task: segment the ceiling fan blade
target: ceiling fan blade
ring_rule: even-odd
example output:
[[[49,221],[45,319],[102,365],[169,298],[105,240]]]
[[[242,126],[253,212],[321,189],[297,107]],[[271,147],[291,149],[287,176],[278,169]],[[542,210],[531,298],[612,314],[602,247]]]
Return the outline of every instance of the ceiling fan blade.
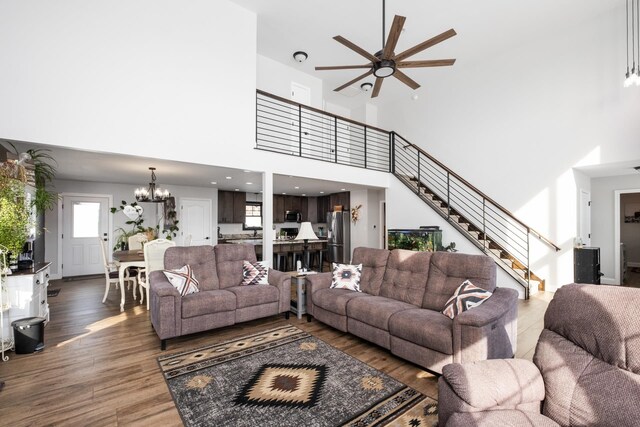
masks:
[[[400,35],[406,19],[406,17],[395,15],[382,55],[383,59],[390,59],[392,56]]]
[[[362,79],[368,76],[373,73],[372,69],[365,73],[342,85],[335,89],[333,90],[337,92],[340,91],[345,88]]]
[[[373,98],[377,97],[379,93],[384,79],[382,78],[376,78],[372,93],[371,98]]]
[[[364,57],[373,62],[378,62],[376,61],[380,60],[373,55],[358,46],[341,36],[335,36],[334,39],[335,40],[349,48]]]
[[[396,69],[393,75],[393,76],[410,87],[415,90],[416,89],[420,87],[420,85],[398,69]]]
[[[397,68],[408,68],[429,67],[450,66],[455,63],[456,59],[443,59],[441,60],[434,60],[412,61],[407,61],[396,63]]]
[[[443,41],[444,41],[458,34],[452,29],[444,32],[411,48],[408,49],[401,53],[397,55],[393,59],[397,62],[399,62],[406,58],[416,54]]]
[[[371,68],[373,64],[369,63],[371,64],[360,65],[356,65],[334,66],[319,66],[315,67],[315,70],[335,70],[350,69],[354,69]]]

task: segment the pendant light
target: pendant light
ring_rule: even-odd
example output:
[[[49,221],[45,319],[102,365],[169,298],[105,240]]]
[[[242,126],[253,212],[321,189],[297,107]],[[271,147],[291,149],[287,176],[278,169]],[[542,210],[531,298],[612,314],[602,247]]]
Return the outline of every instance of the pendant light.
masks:
[[[169,198],[170,194],[169,190],[156,187],[155,180],[156,182],[155,167],[148,167],[151,172],[151,181],[147,187],[141,187],[136,189],[134,193],[137,202],[154,202],[158,203],[163,202]]]
[[[640,85],[640,10],[640,0],[626,0],[626,49],[627,69],[624,82],[624,87],[628,87],[634,85]],[[629,70],[629,19],[631,19],[631,42],[632,66]],[[631,3],[631,13],[629,13],[629,3]],[[636,65],[636,53],[637,52],[638,62]]]

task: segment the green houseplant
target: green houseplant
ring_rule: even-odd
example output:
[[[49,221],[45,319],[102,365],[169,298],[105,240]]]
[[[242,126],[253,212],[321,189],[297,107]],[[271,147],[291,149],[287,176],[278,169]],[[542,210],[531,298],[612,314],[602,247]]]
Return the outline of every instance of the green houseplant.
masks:
[[[20,253],[29,235],[29,231],[32,225],[30,206],[25,203],[25,184],[19,180],[11,178],[0,170],[0,243],[8,249],[14,256]]]

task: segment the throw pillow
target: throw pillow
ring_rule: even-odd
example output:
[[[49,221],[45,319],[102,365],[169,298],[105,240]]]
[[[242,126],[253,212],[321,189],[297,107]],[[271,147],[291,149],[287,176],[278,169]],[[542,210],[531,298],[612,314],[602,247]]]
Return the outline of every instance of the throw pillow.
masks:
[[[469,280],[465,280],[456,290],[451,298],[446,303],[442,313],[452,319],[459,314],[472,308],[480,305],[488,299],[492,294],[492,293],[474,285]]]
[[[181,296],[199,292],[199,283],[195,277],[191,268],[188,264],[182,267],[182,268],[174,270],[164,270],[163,272],[171,284],[177,289]]]
[[[360,287],[360,282],[362,271],[362,264],[352,265],[333,263],[333,274],[331,288],[342,289],[348,289],[354,291],[361,292]]]
[[[254,263],[245,260],[243,263],[243,280],[241,285],[269,285],[268,279],[269,261],[262,261]]]

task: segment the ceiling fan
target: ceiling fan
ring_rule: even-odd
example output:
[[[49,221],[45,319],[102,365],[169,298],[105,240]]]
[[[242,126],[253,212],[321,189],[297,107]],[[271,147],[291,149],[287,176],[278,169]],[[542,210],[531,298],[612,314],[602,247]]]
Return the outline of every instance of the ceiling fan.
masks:
[[[332,38],[370,61],[370,63],[359,65],[331,66],[319,66],[314,69],[319,70],[368,69],[365,73],[334,89],[337,92],[372,74],[376,77],[371,98],[378,97],[384,78],[393,76],[414,90],[421,86],[399,69],[408,68],[450,66],[455,63],[455,59],[426,60],[416,61],[406,61],[406,59],[456,35],[455,30],[450,29],[396,55],[394,51],[405,22],[406,17],[395,15],[388,37],[385,44],[385,1],[383,0],[383,16],[382,49],[373,55],[340,35]]]

